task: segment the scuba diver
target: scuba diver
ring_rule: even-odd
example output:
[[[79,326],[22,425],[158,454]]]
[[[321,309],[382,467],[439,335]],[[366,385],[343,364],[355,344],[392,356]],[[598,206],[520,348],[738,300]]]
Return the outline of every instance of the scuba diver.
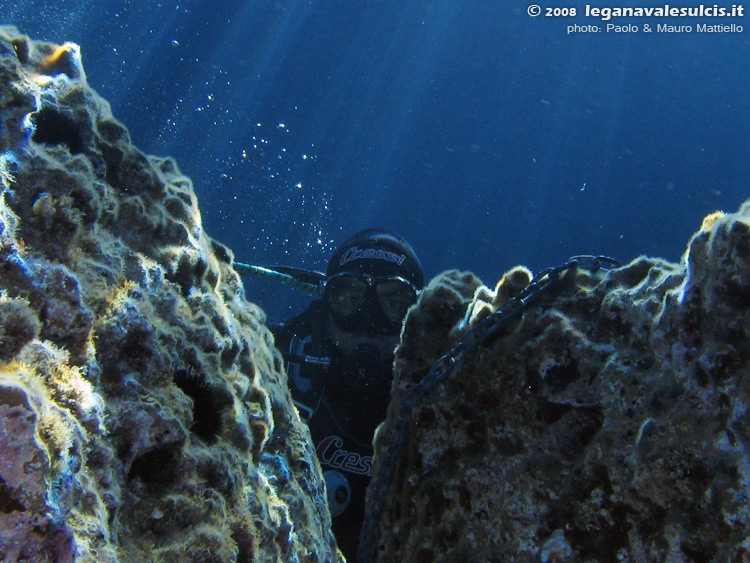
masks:
[[[309,426],[326,482],[334,533],[340,548],[349,561],[355,561],[359,536],[364,518],[365,491],[369,481],[373,454],[372,442],[376,426],[384,420],[390,397],[393,357],[407,309],[415,303],[424,282],[420,261],[411,246],[401,236],[385,230],[369,229],[350,237],[337,250],[329,261],[325,275],[319,274],[323,298],[313,301],[302,313],[281,325],[272,327],[278,347],[286,361],[290,390],[301,417]]]

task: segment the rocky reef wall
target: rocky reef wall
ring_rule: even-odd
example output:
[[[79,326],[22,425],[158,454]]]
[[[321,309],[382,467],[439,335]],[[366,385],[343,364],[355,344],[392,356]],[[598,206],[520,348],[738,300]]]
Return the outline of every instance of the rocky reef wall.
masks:
[[[80,562],[338,561],[320,470],[305,426],[299,421],[289,395],[281,362],[260,310],[245,299],[239,276],[232,268],[232,253],[203,232],[197,201],[190,182],[171,159],[146,156],[133,147],[126,129],[113,117],[109,106],[87,84],[77,45],[34,42],[9,26],[0,28],[0,510],[0,557],[3,561]]]
[[[424,380],[437,360],[529,283],[531,273],[520,267],[508,273],[493,291],[468,273],[447,272],[431,282],[408,317],[396,359],[396,376],[388,419],[377,434],[375,468],[367,505],[372,517],[364,550],[368,561],[456,562],[651,561],[750,561],[750,371],[750,201],[734,214],[716,213],[706,218],[679,265],[642,257],[619,269],[593,271],[573,267],[560,273],[560,283],[464,358],[434,385],[425,387]]]

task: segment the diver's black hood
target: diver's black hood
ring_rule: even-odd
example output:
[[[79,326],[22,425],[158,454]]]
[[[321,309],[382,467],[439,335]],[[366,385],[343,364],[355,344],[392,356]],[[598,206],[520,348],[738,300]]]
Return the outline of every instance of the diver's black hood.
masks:
[[[337,250],[329,262],[326,272],[327,277],[337,274],[346,272],[370,275],[375,277],[382,276],[399,276],[409,281],[420,290],[424,284],[424,277],[420,261],[410,244],[402,237],[390,231],[379,229],[369,229],[360,232],[347,239]]]

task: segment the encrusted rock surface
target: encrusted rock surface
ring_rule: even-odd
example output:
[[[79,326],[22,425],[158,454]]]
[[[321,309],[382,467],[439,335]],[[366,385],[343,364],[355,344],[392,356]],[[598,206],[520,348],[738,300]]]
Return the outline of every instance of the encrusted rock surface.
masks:
[[[98,562],[336,561],[337,556],[321,477],[306,427],[300,423],[288,394],[285,374],[260,310],[245,300],[240,278],[232,268],[232,253],[204,234],[193,188],[172,160],[145,156],[131,144],[127,130],[113,118],[109,105],[87,86],[77,46],[33,42],[11,27],[0,28],[0,532],[0,557],[3,561]]]
[[[401,407],[411,388],[472,327],[515,292],[508,285],[529,283],[522,270],[516,270],[492,292],[471,275],[451,271],[433,280],[408,318],[402,343],[397,352],[393,399],[388,420],[377,433],[374,477],[382,485],[369,491],[368,506],[376,515],[368,561],[454,562],[591,561],[750,561],[750,373],[748,367],[750,348],[750,201],[735,214],[710,215],[693,238],[680,265],[643,257],[612,271],[567,271],[559,286],[463,360],[445,379],[407,410]],[[405,422],[405,439],[392,466],[388,462],[400,416]],[[460,324],[475,295],[479,296],[469,327]]]

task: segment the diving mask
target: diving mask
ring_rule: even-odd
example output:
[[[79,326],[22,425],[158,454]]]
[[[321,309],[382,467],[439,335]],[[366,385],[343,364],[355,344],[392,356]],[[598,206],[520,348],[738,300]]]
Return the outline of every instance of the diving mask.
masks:
[[[362,274],[344,272],[331,276],[326,282],[323,295],[324,300],[336,323],[342,330],[349,332],[360,332],[370,334],[396,334],[399,330],[404,317],[409,307],[415,303],[419,294],[419,289],[409,281],[399,276],[370,276]]]

